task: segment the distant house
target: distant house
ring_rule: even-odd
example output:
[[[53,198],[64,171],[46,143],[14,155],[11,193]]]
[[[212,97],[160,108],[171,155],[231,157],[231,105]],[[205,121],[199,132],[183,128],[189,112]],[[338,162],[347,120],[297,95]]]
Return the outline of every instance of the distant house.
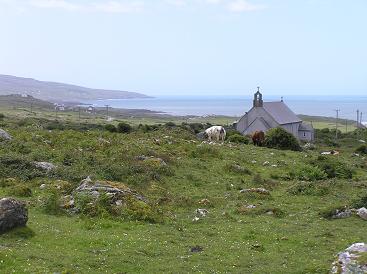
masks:
[[[258,91],[254,94],[253,107],[235,123],[236,130],[245,135],[250,135],[256,131],[261,131],[265,132],[272,128],[281,127],[294,135],[297,139],[305,141],[314,141],[314,130],[312,126],[303,122],[300,118],[295,115],[292,111],[283,101],[283,100],[275,102],[263,102],[262,95],[258,87]]]
[[[54,106],[55,106],[55,110],[60,111],[65,111],[65,105],[63,104],[59,104],[55,103]]]
[[[94,113],[95,113],[95,108],[92,106],[88,106],[86,110],[86,112],[91,114]]]

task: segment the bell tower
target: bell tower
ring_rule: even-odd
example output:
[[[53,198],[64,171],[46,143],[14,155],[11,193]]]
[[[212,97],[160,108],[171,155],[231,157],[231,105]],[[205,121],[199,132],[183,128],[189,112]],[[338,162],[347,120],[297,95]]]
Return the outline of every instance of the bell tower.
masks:
[[[253,106],[254,107],[263,107],[262,93],[261,95],[260,91],[260,87],[257,87],[258,90],[257,91],[254,95]]]

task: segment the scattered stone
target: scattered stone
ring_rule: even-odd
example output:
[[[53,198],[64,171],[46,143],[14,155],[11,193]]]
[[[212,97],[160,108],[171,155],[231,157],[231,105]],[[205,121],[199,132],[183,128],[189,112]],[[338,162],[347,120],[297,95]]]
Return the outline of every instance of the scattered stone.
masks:
[[[122,206],[123,205],[123,201],[122,200],[118,200],[115,202],[116,206]]]
[[[321,152],[321,155],[339,155],[340,154],[339,151],[331,150],[332,151]]]
[[[343,252],[339,253],[337,258],[334,262],[330,273],[335,274],[350,274],[354,273],[358,274],[367,273],[367,261],[361,261],[358,259],[362,256],[365,257],[367,253],[367,244],[363,243],[356,243],[349,247]]]
[[[68,209],[74,208],[75,204],[75,202],[74,198],[70,195],[67,195],[63,197],[63,203],[62,201],[63,207],[63,208]]]
[[[275,164],[272,164],[274,165],[270,165],[275,168],[279,166]]]
[[[53,164],[48,162],[33,162],[35,166],[36,167],[38,168],[46,171],[49,172],[55,169],[57,167]]]
[[[12,136],[4,130],[2,129],[0,129],[0,140],[12,140]]]
[[[357,153],[353,153],[352,156],[353,157],[359,157],[361,155]]]
[[[163,159],[152,156],[139,155],[141,156],[137,156],[136,159],[142,161],[151,161],[159,163],[159,165],[164,166],[168,165],[167,164]]]
[[[247,209],[251,209],[256,208],[256,206],[251,204],[252,205],[247,205],[246,207]]]
[[[251,163],[256,164],[258,162],[256,160],[252,160]]]
[[[339,219],[348,218],[352,216],[352,211],[350,209],[346,209],[344,210],[336,210],[336,215],[335,213],[332,217],[332,219]]]
[[[39,188],[43,190],[44,189],[46,188],[46,184],[41,184]]]
[[[367,209],[363,207],[357,210],[357,215],[362,218],[362,219],[367,220]]]
[[[271,194],[269,193],[271,192],[263,188],[251,188],[249,189],[244,189],[240,190],[240,193],[246,193],[250,192],[253,193],[257,193],[267,195]]]
[[[11,198],[4,198],[0,200],[0,233],[3,233],[14,228],[18,227],[25,226],[28,220],[28,211],[26,207],[25,203],[22,202]]]
[[[366,143],[366,141],[361,139],[361,140],[358,141],[361,143]]]
[[[195,247],[191,247],[190,250],[191,252],[196,253],[204,251],[203,250],[203,248],[199,246],[193,246]]]
[[[196,210],[196,214],[201,217],[206,217],[209,212],[209,211],[205,209],[200,209],[200,208]]]
[[[201,219],[195,216],[192,221],[195,222],[199,221]]]
[[[267,166],[271,163],[269,161],[265,161],[263,164],[263,166]]]

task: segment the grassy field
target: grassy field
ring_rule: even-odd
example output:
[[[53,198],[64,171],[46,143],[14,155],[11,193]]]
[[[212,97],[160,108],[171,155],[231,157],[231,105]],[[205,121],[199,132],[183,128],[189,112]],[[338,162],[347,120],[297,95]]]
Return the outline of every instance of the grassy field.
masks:
[[[188,128],[173,126],[163,126],[148,132],[136,129],[131,134],[111,133],[96,125],[86,129],[77,123],[73,129],[57,130],[49,127],[54,121],[25,118],[11,115],[5,117],[0,123],[14,138],[11,142],[0,141],[0,197],[12,196],[27,202],[29,210],[29,220],[27,228],[20,228],[0,236],[0,273],[250,273],[327,273],[336,254],[353,243],[367,241],[365,230],[366,222],[355,216],[348,219],[330,220],[322,217],[337,209],[352,205],[367,195],[367,160],[363,157],[353,157],[352,153],[360,144],[358,140],[367,137],[366,131],[344,136],[340,144],[319,142],[316,150],[299,152],[276,150],[241,144],[203,145]],[[97,208],[97,214],[84,213],[74,214],[52,208],[52,197],[62,197],[65,193],[62,185],[71,191],[87,176],[97,179],[123,183],[147,197],[148,206],[126,212],[110,212],[104,208]],[[48,161],[58,166],[52,173],[41,172],[32,166],[32,161]],[[143,164],[136,158],[142,155],[159,157],[168,164],[162,167],[154,162]],[[262,186],[270,191],[270,195],[240,193],[240,189]],[[209,212],[207,216],[193,222],[196,208],[206,208]],[[341,154],[320,157],[320,151],[335,149],[336,145]],[[40,189],[40,184],[47,184],[47,189]],[[252,210],[248,205],[256,205]]]

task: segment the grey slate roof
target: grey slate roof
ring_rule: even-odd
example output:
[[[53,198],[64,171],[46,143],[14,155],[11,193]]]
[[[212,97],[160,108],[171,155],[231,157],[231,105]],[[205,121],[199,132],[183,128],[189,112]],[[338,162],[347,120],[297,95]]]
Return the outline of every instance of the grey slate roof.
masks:
[[[265,102],[263,103],[263,107],[275,120],[275,121],[281,125],[286,124],[300,122],[302,122],[288,107],[284,102],[280,101],[281,102]]]

